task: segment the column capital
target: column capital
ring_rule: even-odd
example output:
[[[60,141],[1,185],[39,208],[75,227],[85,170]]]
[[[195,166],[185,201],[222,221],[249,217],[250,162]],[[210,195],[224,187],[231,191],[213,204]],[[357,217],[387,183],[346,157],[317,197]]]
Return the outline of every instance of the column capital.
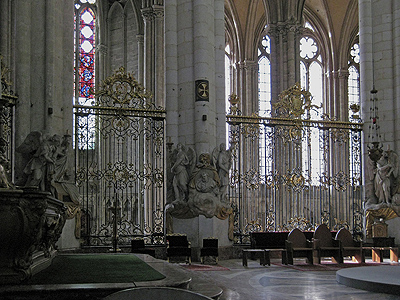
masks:
[[[258,67],[258,62],[251,60],[246,60],[238,62],[236,64],[239,69],[247,69],[245,70],[257,69]]]
[[[268,34],[272,37],[278,38],[279,37],[286,37],[288,33],[302,34],[304,30],[304,27],[300,24],[297,23],[292,20],[290,20],[283,22],[279,22],[275,24],[271,24],[268,28]]]
[[[142,9],[141,11],[142,15],[146,22],[147,21],[151,21],[157,18],[163,18],[164,16],[164,7],[159,5],[154,5],[151,7],[147,7]]]
[[[108,50],[108,47],[104,44],[98,44],[96,47],[96,53],[97,51],[102,54],[107,54]]]

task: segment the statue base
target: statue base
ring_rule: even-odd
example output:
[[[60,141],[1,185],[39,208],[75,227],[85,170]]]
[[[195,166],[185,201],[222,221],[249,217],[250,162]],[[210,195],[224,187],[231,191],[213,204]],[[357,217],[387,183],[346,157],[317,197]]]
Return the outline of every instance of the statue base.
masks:
[[[208,238],[212,237],[218,239],[219,251],[219,259],[227,259],[232,257],[233,247],[233,242],[229,240],[228,236],[229,226],[229,219],[222,220],[215,217],[211,218],[207,218],[201,215],[197,217],[189,219],[181,219],[173,218],[173,228],[174,233],[186,234],[191,243],[192,251],[192,261],[200,261],[200,250],[202,246],[203,238]]]

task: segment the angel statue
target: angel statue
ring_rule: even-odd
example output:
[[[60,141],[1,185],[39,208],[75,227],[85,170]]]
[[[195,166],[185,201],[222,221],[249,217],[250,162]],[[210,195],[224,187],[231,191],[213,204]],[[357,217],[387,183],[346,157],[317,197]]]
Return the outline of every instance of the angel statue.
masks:
[[[175,201],[187,201],[188,186],[189,178],[195,163],[196,155],[194,149],[190,147],[186,148],[182,143],[178,143],[173,155],[175,159],[170,171],[174,174],[173,181],[173,186],[175,198]]]
[[[34,131],[27,135],[24,141],[16,150],[18,152],[25,155],[29,160],[23,171],[27,178],[25,184],[26,187],[35,187],[42,191],[54,192],[51,184],[53,180],[55,172],[55,161],[54,154],[59,144],[59,140],[56,136],[46,137],[39,131]]]
[[[398,181],[400,180],[399,173],[399,163],[400,163],[398,155],[392,150],[389,149],[382,152],[382,154],[375,164],[371,159],[367,161],[367,168],[366,185],[370,187],[366,191],[367,194],[366,209],[378,209],[384,205],[400,204],[399,202],[400,198]],[[371,184],[368,185],[368,179]]]
[[[392,197],[397,191],[397,179],[399,171],[399,160],[397,154],[393,151],[387,150],[382,153],[381,158],[377,162],[375,181],[374,185],[375,187],[375,194],[378,198],[378,202],[383,203],[390,204],[392,201]]]
[[[226,150],[226,143],[221,143],[219,149],[218,147],[214,148],[212,155],[213,155],[213,162],[218,172],[219,177],[220,181],[220,196],[221,202],[227,202],[227,190],[229,183],[229,171],[232,165],[232,158],[231,149]]]

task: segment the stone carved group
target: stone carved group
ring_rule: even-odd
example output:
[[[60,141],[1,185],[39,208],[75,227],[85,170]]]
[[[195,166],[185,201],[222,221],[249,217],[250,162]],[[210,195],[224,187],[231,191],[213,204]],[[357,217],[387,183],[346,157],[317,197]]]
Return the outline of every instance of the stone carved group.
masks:
[[[389,149],[385,150],[374,148],[370,153],[367,159],[366,178],[366,194],[365,209],[378,209],[386,207],[391,207],[396,211],[400,209],[400,162],[399,157],[395,151]]]
[[[173,191],[169,203],[166,208],[167,215],[179,218],[192,218],[201,215],[211,218],[215,216],[221,219],[226,219],[230,213],[230,207],[227,195],[227,190],[229,182],[229,173],[232,163],[231,150],[226,148],[225,144],[223,144],[213,150],[212,155],[208,153],[204,153],[200,154],[196,163],[196,153],[194,149],[179,143],[176,148],[170,155],[171,167],[171,176],[170,180]]]
[[[36,188],[44,192],[49,192],[55,197],[57,197],[57,192],[56,183],[62,183],[69,182],[72,177],[70,168],[68,166],[68,153],[71,143],[71,136],[67,134],[62,136],[56,134],[48,136],[38,131],[34,131],[27,135],[27,136],[23,142],[16,150],[17,152],[22,154],[26,161],[23,171],[23,177],[18,184],[28,188]]]

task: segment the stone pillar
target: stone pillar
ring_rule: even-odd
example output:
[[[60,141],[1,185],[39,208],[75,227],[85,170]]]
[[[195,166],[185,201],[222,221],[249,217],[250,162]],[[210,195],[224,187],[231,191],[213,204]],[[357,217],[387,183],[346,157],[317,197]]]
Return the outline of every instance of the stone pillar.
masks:
[[[225,127],[224,52],[225,45],[224,34],[224,0],[169,0],[168,5],[165,9],[165,42],[166,78],[167,137],[175,149],[178,142],[195,149],[198,158],[201,153],[211,153],[216,146],[225,141]],[[194,250],[194,258],[198,258],[199,250],[202,244],[202,239],[211,236],[218,237],[221,247],[232,245],[228,238],[228,219],[220,220],[215,217],[208,218],[202,215],[187,219],[173,219],[173,232],[187,234]],[[205,100],[196,96],[196,80],[208,81],[207,96]]]
[[[300,81],[300,63],[299,48],[301,33],[301,26],[293,21],[287,21],[274,24],[271,24],[269,31],[268,30],[271,40],[271,97],[272,101],[276,101],[280,93]]]
[[[10,52],[10,60],[16,61],[12,71],[15,75],[14,89],[19,96],[19,100],[16,106],[15,121],[15,144],[20,145],[30,131],[41,131],[48,134],[72,132],[72,123],[73,69],[73,53],[74,37],[73,33],[74,23],[73,4],[68,1],[57,0],[53,1],[32,1],[22,0],[20,1],[10,1],[11,11],[18,12],[12,14],[11,20],[13,35],[9,37],[18,46]],[[17,165],[16,169],[22,170]]]
[[[399,124],[400,107],[398,102],[400,91],[400,3],[394,0],[386,1],[359,0],[360,55],[360,63],[361,67],[360,82],[361,106],[364,122],[365,134],[365,139],[364,149],[367,150],[366,143],[371,142],[368,139],[368,128],[371,123],[369,119],[371,104],[371,91],[374,87],[377,91],[376,95],[377,99],[376,104],[379,110],[378,117],[379,115],[378,124],[380,128],[381,141],[385,150],[387,147],[399,154],[400,143]],[[395,218],[392,222],[388,222],[389,226],[388,230],[390,235],[395,237],[396,239],[400,238],[400,232],[398,228],[400,222],[399,218]]]
[[[152,92],[154,100],[157,105],[165,106],[164,101],[164,39],[164,8],[160,5],[152,5],[143,7],[142,12],[144,20],[144,76],[144,85],[146,89]]]
[[[139,34],[135,37],[137,37],[138,45],[138,68],[137,75],[138,73],[137,79],[139,83],[143,83],[144,77],[144,36],[141,34]]]
[[[333,98],[336,99],[335,108],[336,108],[334,114],[331,114],[331,115],[339,117],[340,120],[348,120],[349,114],[348,91],[348,81],[349,73],[348,69],[340,69],[337,74],[337,79],[335,75],[335,78],[336,96]],[[338,105],[338,103],[342,103],[342,105]]]
[[[251,115],[259,110],[258,103],[258,62],[249,60],[247,60],[238,63],[236,68],[237,74],[236,73],[237,81],[237,94],[240,99],[240,105],[243,115]]]
[[[108,47],[104,44],[98,44],[96,48],[95,56],[96,56],[95,60],[96,62],[96,69],[95,86],[99,86],[102,81],[108,76],[107,68],[108,62],[107,64],[108,59],[107,56],[108,50],[107,52]]]

